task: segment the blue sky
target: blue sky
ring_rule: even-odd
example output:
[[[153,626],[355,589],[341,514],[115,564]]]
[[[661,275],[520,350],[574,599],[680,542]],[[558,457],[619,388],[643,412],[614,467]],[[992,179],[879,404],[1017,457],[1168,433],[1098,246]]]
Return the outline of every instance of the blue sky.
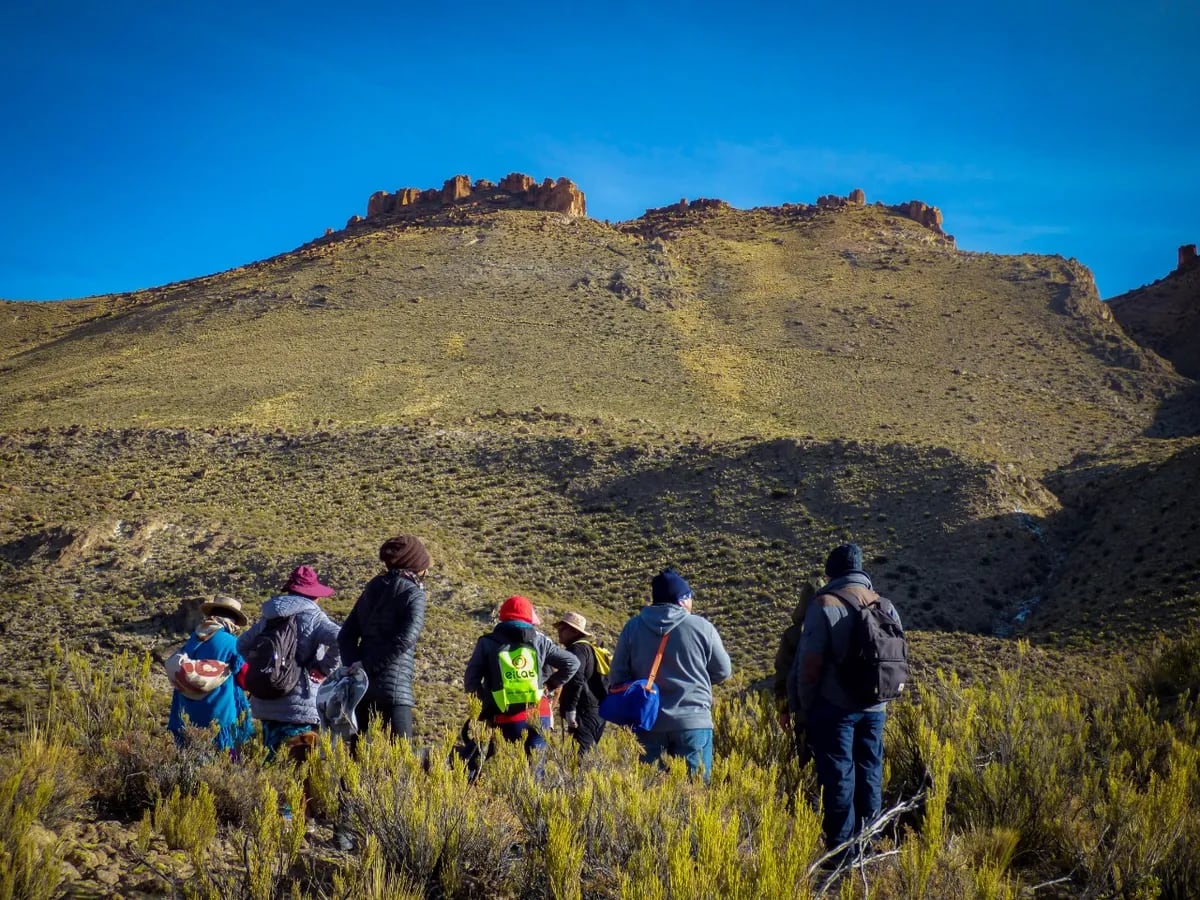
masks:
[[[215,272],[294,248],[361,212],[374,190],[437,186],[454,173],[496,179],[511,171],[574,179],[587,194],[590,215],[619,221],[683,197],[721,197],[737,206],[774,205],[862,187],[871,201],[923,200],[941,208],[962,249],[1071,255],[1092,268],[1104,297],[1153,281],[1173,268],[1177,245],[1200,241],[1200,4],[1191,0],[1010,3],[739,3],[451,4],[427,9],[404,3],[262,3],[64,2],[28,0],[0,8],[0,298],[51,299],[136,289]]]

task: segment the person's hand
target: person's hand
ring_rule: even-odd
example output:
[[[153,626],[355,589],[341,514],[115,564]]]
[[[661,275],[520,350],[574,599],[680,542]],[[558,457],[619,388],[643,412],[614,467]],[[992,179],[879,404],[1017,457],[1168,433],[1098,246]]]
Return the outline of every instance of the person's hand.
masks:
[[[349,666],[346,670],[347,675],[354,675],[363,670],[363,666],[361,661],[356,661]]]
[[[778,721],[781,729],[786,732],[791,729],[791,718],[789,712],[786,710],[782,710],[778,716]]]
[[[309,673],[310,680],[317,684],[323,683],[326,678],[325,674],[318,669],[311,669]]]
[[[572,711],[570,712],[564,713],[564,720],[566,724],[566,728],[568,732],[572,733],[577,730],[578,726],[577,719],[577,712]]]

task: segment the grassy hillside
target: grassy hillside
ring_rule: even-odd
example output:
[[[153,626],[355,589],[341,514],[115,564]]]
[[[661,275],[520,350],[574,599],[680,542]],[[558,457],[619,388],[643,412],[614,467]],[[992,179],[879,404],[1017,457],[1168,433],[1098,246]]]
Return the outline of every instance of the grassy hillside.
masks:
[[[1195,478],[1194,438],[1141,436],[1195,434],[1194,385],[1127,337],[1098,299],[1087,270],[1060,258],[960,253],[941,235],[879,207],[662,210],[621,226],[539,212],[479,210],[467,205],[378,227],[368,223],[259,264],[146,292],[61,304],[3,304],[0,365],[0,493],[6,600],[37,611],[8,637],[30,659],[57,633],[101,649],[170,645],[189,624],[177,607],[219,589],[258,599],[297,561],[316,561],[342,591],[331,607],[343,613],[371,572],[378,541],[401,528],[428,535],[441,564],[433,577],[439,596],[422,664],[451,697],[462,657],[496,600],[521,589],[557,611],[576,605],[611,634],[641,599],[653,570],[669,561],[685,569],[751,677],[764,671],[800,580],[817,574],[827,548],[848,538],[864,543],[881,587],[899,602],[911,627],[934,634],[935,655],[965,668],[974,651],[954,652],[956,634],[1052,633],[1069,642],[1098,630],[1058,611],[1085,607],[1141,627],[1200,607],[1191,530],[1164,526],[1153,553],[1117,538],[1098,561],[1087,554],[1132,493],[1169,495]],[[1166,565],[1171,597],[1148,616],[1132,615],[1142,574]],[[1111,509],[1089,500],[1094,471],[1103,471]],[[1147,489],[1136,472],[1170,472]]]
[[[838,542],[861,542],[877,586],[898,604],[910,632],[919,703],[900,703],[889,731],[890,799],[932,787],[926,810],[888,838],[900,856],[882,870],[881,895],[1007,897],[1042,881],[1097,895],[1191,896],[1200,828],[1182,798],[1196,798],[1196,712],[1177,696],[1195,683],[1194,634],[1175,644],[1148,670],[1135,660],[1200,613],[1200,536],[1190,502],[1200,487],[1200,386],[1121,330],[1081,266],[1063,258],[962,253],[944,236],[880,207],[662,210],[622,225],[464,204],[388,223],[366,222],[265,262],[148,291],[58,304],[0,303],[0,633],[0,721],[11,727],[55,699],[49,723],[4,731],[12,748],[0,761],[0,857],[18,894],[68,878],[97,893],[272,896],[291,887],[330,896],[545,895],[581,883],[598,896],[639,896],[668,876],[678,897],[788,883],[814,896],[815,819],[779,791],[811,791],[749,687],[765,677],[797,592]],[[375,843],[360,871],[279,829],[275,803],[297,783],[278,769],[191,761],[161,733],[168,690],[159,666],[133,660],[173,650],[197,620],[200,601],[220,590],[257,607],[295,564],[312,563],[338,591],[325,605],[340,619],[374,572],[380,540],[401,530],[422,534],[434,555],[427,626],[417,652],[417,737],[438,754],[469,708],[458,686],[468,652],[499,600],[519,590],[550,615],[579,609],[610,643],[661,565],[679,566],[731,650],[737,675],[718,695],[718,787],[707,793],[630,767],[631,744],[615,741],[596,766],[580,766],[559,747],[551,768],[562,794],[527,785],[528,772],[509,759],[480,791],[393,749],[334,763],[342,777],[376,786],[342,802]],[[578,840],[555,803],[589,804],[599,790],[635,836],[575,862]],[[705,821],[747,821],[747,840],[699,849]],[[466,833],[474,843],[448,867],[420,855]],[[600,816],[587,846],[626,829]],[[657,869],[661,846],[674,847],[667,876]]]
[[[6,303],[0,316],[29,319],[1,350],[0,427],[80,424],[145,426],[403,424],[420,417],[467,429],[479,413],[540,410],[599,422],[605,428],[716,436],[851,438],[946,447],[973,458],[1017,462],[1034,474],[1138,432],[1150,424],[1157,402],[1182,384],[1155,356],[1140,351],[1108,317],[1085,270],[1064,259],[963,254],[923,227],[874,206],[805,214],[781,210],[711,210],[649,217],[621,228],[590,220],[523,211],[488,212],[437,225],[420,221],[351,234],[215,277],[65,307],[60,316]]]

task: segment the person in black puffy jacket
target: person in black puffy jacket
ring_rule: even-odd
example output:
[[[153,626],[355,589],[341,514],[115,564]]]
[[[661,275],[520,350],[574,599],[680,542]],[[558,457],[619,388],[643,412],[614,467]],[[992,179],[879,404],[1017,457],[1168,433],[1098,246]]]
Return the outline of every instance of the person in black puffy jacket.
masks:
[[[396,737],[412,738],[414,697],[413,688],[415,647],[424,625],[426,598],[423,579],[431,563],[430,555],[419,538],[412,535],[400,535],[387,539],[380,548],[379,555],[387,570],[368,583],[342,627],[338,642],[343,665],[361,664],[369,679],[369,687],[355,714],[360,731],[365,731],[373,717],[379,716]]]

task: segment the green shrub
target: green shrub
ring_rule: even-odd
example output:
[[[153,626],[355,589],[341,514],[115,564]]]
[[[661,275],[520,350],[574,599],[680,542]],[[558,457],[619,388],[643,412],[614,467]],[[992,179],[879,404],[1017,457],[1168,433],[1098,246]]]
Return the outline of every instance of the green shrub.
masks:
[[[57,861],[61,854],[59,840],[45,828],[45,822],[59,820],[76,794],[71,771],[67,770],[65,783],[52,766],[54,760],[72,760],[71,751],[54,741],[49,741],[35,728],[15,755],[0,760],[0,900],[38,900],[55,896],[63,876]]]
[[[170,795],[157,801],[151,817],[154,829],[162,834],[170,848],[187,852],[197,859],[201,858],[216,836],[218,823],[213,795],[208,785],[202,783],[195,795],[183,795],[177,785]]]

